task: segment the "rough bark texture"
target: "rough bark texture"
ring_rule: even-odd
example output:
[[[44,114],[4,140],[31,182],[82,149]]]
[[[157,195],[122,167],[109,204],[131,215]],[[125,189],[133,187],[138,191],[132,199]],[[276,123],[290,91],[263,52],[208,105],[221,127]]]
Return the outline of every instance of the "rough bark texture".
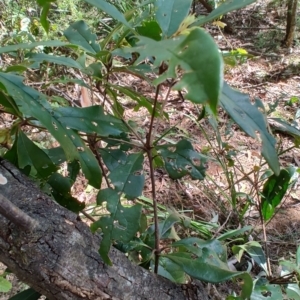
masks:
[[[286,34],[285,39],[284,41],[286,46],[290,48],[292,46],[294,39],[295,32],[296,26],[296,22],[297,10],[298,0],[288,0],[287,7],[287,15]]]
[[[0,160],[0,194],[28,215],[38,225],[29,231],[24,230],[24,227],[0,215],[0,260],[23,281],[42,294],[46,295],[50,299],[69,300],[84,299],[198,299],[204,300],[208,299],[207,293],[200,282],[188,285],[176,285],[165,279],[155,275],[131,263],[124,254],[115,249],[111,250],[110,257],[113,262],[113,267],[105,265],[98,254],[98,249],[100,242],[100,237],[91,233],[87,225],[78,219],[77,215],[56,204],[51,198],[44,194],[29,180],[8,162]]]

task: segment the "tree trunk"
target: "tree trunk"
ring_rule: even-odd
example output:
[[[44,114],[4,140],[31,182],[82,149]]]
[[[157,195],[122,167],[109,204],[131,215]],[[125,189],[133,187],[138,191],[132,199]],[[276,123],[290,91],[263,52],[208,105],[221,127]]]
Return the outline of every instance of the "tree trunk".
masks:
[[[296,20],[297,10],[298,0],[288,0],[287,7],[287,19],[286,30],[286,34],[284,42],[287,47],[289,48],[292,46],[294,39],[295,32],[296,26]]]
[[[0,160],[0,259],[19,279],[50,299],[68,300],[87,299],[159,299],[163,300],[172,299],[198,299],[205,300],[209,299],[205,290],[200,282],[187,285],[177,285],[167,280],[131,263],[124,254],[115,249],[111,249],[110,256],[114,266],[105,265],[98,253],[98,248],[100,244],[100,237],[91,233],[88,226],[79,219],[77,215],[60,206],[48,196],[44,194],[29,180],[8,162]]]

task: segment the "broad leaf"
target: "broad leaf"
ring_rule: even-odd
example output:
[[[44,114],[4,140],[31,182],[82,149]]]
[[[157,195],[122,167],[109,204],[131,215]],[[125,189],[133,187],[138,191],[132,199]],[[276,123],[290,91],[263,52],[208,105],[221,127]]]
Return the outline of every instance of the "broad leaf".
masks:
[[[280,285],[270,284],[268,283],[267,279],[263,278],[259,278],[256,282],[251,296],[251,300],[267,300],[284,299],[281,289]]]
[[[23,73],[23,72],[27,71],[28,67],[27,68],[26,63],[23,64],[25,65],[16,65],[8,66],[5,70],[6,73],[12,72],[19,73]]]
[[[110,214],[110,216],[106,216],[102,217],[97,221],[91,225],[91,229],[94,233],[98,228],[102,228],[103,236],[100,247],[99,252],[102,258],[106,263],[112,265],[108,255],[112,241],[119,241],[123,243],[127,243],[131,241],[139,229],[140,225],[139,223],[141,212],[142,206],[138,204],[131,207],[125,207],[121,205],[119,193],[115,190],[108,188],[103,190],[99,191],[97,198],[97,204],[101,206],[104,202],[108,202],[107,203],[106,207]]]
[[[202,248],[202,254],[199,258],[194,254],[180,252],[164,255],[162,256],[168,258],[180,266],[187,274],[196,279],[207,282],[214,283],[219,283],[236,277],[240,277],[244,280],[242,288],[242,296],[245,300],[250,297],[252,290],[253,284],[251,276],[245,272],[234,272],[230,270],[227,264],[222,261],[218,258],[217,254],[207,248]]]
[[[51,2],[53,1],[36,1],[39,2],[42,7],[42,11],[41,13],[40,20],[41,24],[47,33],[49,32],[50,23],[49,22],[47,19],[48,14],[51,6]]]
[[[77,199],[71,196],[71,188],[74,182],[71,178],[65,177],[58,173],[55,173],[49,178],[48,183],[52,189],[52,194],[55,200],[62,206],[76,213],[77,213],[85,208],[85,203],[81,202]]]
[[[22,77],[11,74],[1,73],[0,71],[0,81],[5,87],[8,93],[14,100],[23,114],[34,117],[42,123],[60,144],[64,151],[68,160],[72,161],[75,160],[79,160],[83,171],[90,184],[97,188],[100,187],[102,175],[97,160],[89,148],[88,149],[76,131],[65,127],[59,120],[59,116],[49,105],[44,95],[35,90],[30,87],[24,85],[22,81]]]
[[[141,26],[136,27],[136,31],[137,31],[139,35],[147,37],[158,41],[162,39],[162,33],[161,29],[159,25],[156,21],[152,20],[148,21],[143,22]]]
[[[249,96],[231,88],[228,84],[224,83],[222,92],[220,100],[221,105],[224,109],[243,131],[253,138],[258,138],[262,139],[262,154],[275,174],[278,175],[280,170],[279,162],[275,146],[276,142],[275,138],[270,134],[268,130],[268,126],[265,118],[262,112],[256,106],[251,104]],[[259,138],[257,133],[259,133]]]
[[[104,137],[111,136],[119,136],[123,133],[128,131],[127,127],[124,124],[121,120],[111,115],[104,113],[104,110],[102,106],[92,106],[84,108],[68,107],[62,107],[55,110],[60,114],[59,121],[67,127],[80,131],[87,133],[93,134],[95,133],[99,135]]]
[[[201,256],[204,248],[209,250],[217,254],[218,258],[223,262],[226,263],[227,261],[227,252],[226,248],[220,241],[216,240],[203,240],[198,238],[192,237],[188,238],[186,238],[179,241],[173,243],[171,247],[183,247],[189,252],[194,254],[198,256]]]
[[[127,160],[127,157],[125,153],[119,149],[110,149],[106,148],[104,149],[100,149],[101,156],[105,164],[109,170],[110,171],[111,171],[120,166],[125,164]]]
[[[266,259],[265,255],[261,246],[258,242],[252,241],[249,242],[243,245],[234,245],[232,248],[233,253],[236,255],[238,260],[240,261],[245,250],[257,264],[268,274]]]
[[[299,268],[300,266],[300,246],[298,246],[296,254],[296,263]]]
[[[200,180],[204,179],[205,175],[206,168],[204,164],[206,161],[205,157],[194,150],[190,142],[186,140],[182,140],[177,143],[175,147],[176,147],[174,151],[171,151],[167,148],[161,148],[160,151],[162,157],[165,163],[165,167],[169,175],[173,179],[177,179],[181,178],[186,175],[190,175],[192,179],[196,179]]]
[[[286,286],[286,293],[289,299],[300,299],[300,289],[298,283],[291,283]]]
[[[143,162],[144,158],[142,153],[135,153],[127,156],[126,162],[123,164],[121,164],[110,172],[109,178],[114,186],[116,191],[120,192],[125,194],[126,198],[131,199],[135,198],[141,195],[144,187],[144,183],[145,179],[144,175],[142,174],[143,170]]]
[[[111,87],[119,91],[129,97],[133,100],[137,102],[137,104],[134,108],[134,111],[138,111],[140,107],[145,107],[152,116],[153,109],[153,105],[149,99],[139,93],[128,87],[119,86],[113,85],[111,85]],[[158,117],[160,109],[159,110],[160,106],[159,103],[157,109],[155,112],[155,116]]]
[[[1,293],[5,293],[11,290],[12,286],[11,282],[4,278],[3,276],[4,275],[0,276],[0,291]]]
[[[212,111],[216,113],[217,106],[219,98],[219,94],[223,83],[223,61],[216,44],[211,36],[203,30],[199,28],[195,28],[186,36],[181,36],[168,40],[156,41],[142,36],[136,47],[124,50],[124,52],[138,52],[140,55],[136,64],[150,57],[155,56],[154,66],[157,67],[163,62],[168,62],[168,68],[166,72],[153,82],[156,84],[160,84],[168,78],[178,78],[176,70],[180,67],[183,72],[183,76],[173,88],[178,90],[187,89],[186,99],[198,104],[208,103]]]
[[[54,148],[46,149],[42,149],[49,157],[54,164],[58,166],[60,165],[67,160],[66,156],[63,150],[64,149],[60,147],[56,147]]]
[[[42,46],[43,47],[58,47],[65,46],[69,45],[69,43],[56,40],[51,40],[49,41],[42,41],[30,43],[21,43],[19,44],[2,47],[0,49],[0,54],[3,53],[12,52],[17,51],[21,49],[32,49],[36,47]]]
[[[36,300],[40,299],[41,295],[41,294],[35,291],[34,289],[30,288],[28,289],[23,291],[8,299],[11,300]]]
[[[56,167],[46,153],[32,142],[22,131],[19,131],[17,140],[18,154],[18,162],[19,168],[23,169],[27,166],[33,166],[37,173],[39,178],[46,178],[56,171]]]
[[[117,9],[115,6],[103,0],[83,0],[86,2],[99,9],[103,11],[112,17],[116,20],[120,22],[130,28],[131,28],[131,26],[127,21],[124,15],[119,11]]]
[[[215,9],[206,17],[205,18],[201,17],[192,25],[195,25],[200,26],[217,18],[231,11],[233,11],[244,7],[257,1],[255,0],[227,0]]]
[[[163,33],[163,36],[169,37],[176,32],[182,22],[188,14],[191,6],[192,0],[184,0],[186,1],[178,0],[169,0],[167,1],[163,0],[156,0],[155,3],[155,17]]]
[[[300,138],[300,129],[299,125],[289,123],[282,119],[278,118],[268,118],[268,121],[271,126],[273,126],[276,131],[280,131],[287,134],[292,136],[298,139]]]
[[[0,103],[3,107],[5,111],[5,112],[10,113],[14,115],[20,116],[21,114],[14,100],[6,95],[1,91],[0,92]]]
[[[230,238],[242,235],[243,234],[247,231],[250,231],[254,228],[251,226],[246,226],[244,227],[239,229],[229,230],[225,232],[225,233],[221,235],[217,238],[219,241],[223,241]]]
[[[40,63],[44,61],[60,65],[63,65],[71,68],[75,68],[80,69],[82,68],[80,64],[71,58],[63,56],[56,56],[50,55],[43,53],[30,53],[28,56],[30,60],[36,62]]]
[[[278,176],[273,175],[265,182],[262,194],[261,203],[262,210],[262,214],[265,220],[269,220],[273,215],[277,206],[278,206],[285,195],[288,188],[291,177],[290,174],[286,169],[282,169]]]
[[[65,37],[66,37],[69,42],[79,46],[86,50],[88,52],[94,54],[98,53],[101,50],[99,44],[95,42],[97,38],[96,34],[92,33],[85,22],[83,21],[77,21],[69,26],[64,32]]]
[[[158,275],[160,275],[176,283],[185,284],[188,280],[189,279],[185,272],[183,270],[179,265],[175,263],[171,260],[165,257],[160,257],[159,260]]]

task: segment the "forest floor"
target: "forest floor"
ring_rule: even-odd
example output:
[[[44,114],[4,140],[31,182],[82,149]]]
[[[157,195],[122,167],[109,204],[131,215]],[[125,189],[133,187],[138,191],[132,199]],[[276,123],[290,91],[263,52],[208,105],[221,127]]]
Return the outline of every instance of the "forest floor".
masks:
[[[206,28],[212,35],[222,51],[229,51],[239,48],[245,49],[252,57],[241,59],[235,67],[225,66],[225,80],[233,87],[249,95],[253,101],[257,98],[261,100],[267,110],[274,110],[267,116],[281,118],[291,123],[295,122],[300,128],[300,115],[297,120],[295,116],[300,110],[300,43],[299,38],[291,50],[281,46],[285,33],[285,18],[286,10],[285,6],[273,6],[270,1],[257,1],[256,3],[238,11],[228,14],[227,19],[233,29],[232,33],[228,34],[216,26],[208,25]],[[262,242],[262,236],[261,225],[258,212],[254,205],[247,213],[242,225],[230,203],[223,198],[223,192],[230,196],[228,182],[225,178],[227,174],[221,166],[213,161],[208,164],[208,178],[202,182],[196,182],[186,179],[179,181],[171,181],[166,174],[156,171],[157,195],[159,203],[169,207],[185,210],[193,210],[193,217],[199,220],[212,221],[217,221],[222,229],[239,226],[251,224],[256,228],[254,240]],[[268,249],[273,270],[276,276],[279,258],[293,258],[300,243],[300,180],[298,179],[280,205],[274,218],[267,225]],[[176,132],[170,137],[175,140],[184,137],[191,140],[195,149],[201,151],[205,151],[216,158],[224,159],[224,154],[216,143],[215,133],[206,118],[196,123],[199,112],[193,104],[180,100],[175,92],[170,95],[170,100],[166,108],[169,113],[170,118],[168,126],[176,126]],[[219,128],[223,140],[236,152],[234,172],[237,192],[251,195],[255,192],[252,188],[253,174],[245,175],[252,172],[255,167],[262,165],[259,141],[251,138],[242,133],[237,126],[231,124],[228,116],[220,108],[218,116]],[[82,201],[91,204],[95,201],[96,191],[89,187],[83,177],[79,177],[73,189],[73,195]],[[141,91],[146,95],[154,97],[153,89],[140,80],[130,76],[120,75],[118,80]],[[280,162],[282,166],[287,167],[291,165],[300,168],[300,150],[295,148],[280,155]],[[216,287],[208,286],[212,299],[223,299],[236,286],[223,284]],[[290,148],[294,145],[294,140],[290,135],[272,131],[276,137],[279,151]],[[141,109],[138,114],[131,109],[126,109],[126,118],[135,120],[143,128],[147,127],[149,120]],[[0,300],[6,300],[25,286],[13,279],[14,289],[8,294],[0,296]],[[150,182],[146,181],[144,195],[151,198],[151,191]],[[200,3],[196,10],[197,13],[207,13]],[[164,124],[160,124],[159,131],[164,131]],[[241,209],[244,203],[237,204],[237,210]],[[216,189],[216,183],[223,191]]]

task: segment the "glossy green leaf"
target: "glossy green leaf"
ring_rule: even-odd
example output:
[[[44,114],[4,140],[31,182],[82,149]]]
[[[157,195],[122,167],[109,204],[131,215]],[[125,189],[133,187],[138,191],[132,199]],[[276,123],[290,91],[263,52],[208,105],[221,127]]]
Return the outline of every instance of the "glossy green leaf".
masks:
[[[60,114],[59,121],[67,127],[80,131],[87,133],[93,134],[97,134],[104,137],[111,136],[119,136],[128,130],[127,128],[121,120],[115,117],[104,112],[103,107],[98,105],[84,108],[68,107],[62,107],[55,110]]]
[[[50,107],[45,96],[32,88],[24,85],[22,81],[22,77],[11,74],[3,73],[0,72],[0,81],[5,87],[8,93],[14,100],[23,114],[33,117],[40,121],[60,144],[64,151],[68,160],[72,161],[75,160],[79,160],[84,174],[88,180],[90,185],[99,188],[101,184],[102,174],[97,161],[91,150],[87,147],[78,134],[78,133],[71,129],[65,127],[59,120],[60,115]]]
[[[170,212],[166,218],[162,221],[160,225],[159,232],[160,237],[163,237],[176,223],[181,222],[180,214],[175,211],[170,211]]]
[[[273,175],[265,182],[261,196],[261,200],[262,214],[265,220],[269,220],[273,215],[277,206],[278,206],[285,195],[289,186],[289,183],[291,178],[290,174],[286,169],[282,169],[278,176]]]
[[[67,160],[67,159],[62,147],[57,147],[53,148],[47,149],[42,149],[49,157],[54,164],[58,166],[60,165]]]
[[[247,243],[242,245],[234,245],[232,248],[233,253],[238,256],[237,257],[240,262],[240,260],[245,250],[257,264],[268,274],[266,259],[264,252],[261,246],[258,242],[254,241],[251,241]]]
[[[100,247],[99,252],[102,258],[106,263],[112,265],[108,255],[112,241],[120,241],[124,243],[127,243],[131,241],[140,227],[139,221],[140,219],[142,206],[138,204],[130,207],[125,207],[121,205],[120,198],[120,194],[115,190],[108,188],[103,190],[100,190],[97,196],[97,204],[101,205],[106,201],[106,208],[109,212],[111,216],[106,216],[102,217],[91,225],[91,229],[94,233],[98,228],[102,228],[103,236]]]
[[[30,53],[28,56],[30,60],[31,61],[32,61],[40,63],[44,61],[55,64],[67,66],[67,67],[80,69],[82,68],[80,64],[71,58],[63,56],[58,56],[50,55],[43,53]]]
[[[26,71],[27,71],[28,67],[21,65],[11,65],[13,66],[8,66],[5,70],[5,72],[9,73],[10,72],[22,73]]]
[[[91,64],[86,68],[82,70],[82,72],[90,76],[93,76],[95,78],[102,79],[103,76],[101,71],[103,67],[103,66],[100,62],[96,62]]]
[[[18,136],[18,141],[17,145],[18,149],[18,159],[19,167],[22,169],[28,166],[33,166],[36,171],[39,178],[46,178],[56,171],[56,167],[46,153],[32,142],[22,131],[19,131]]]
[[[44,1],[43,5],[42,6],[42,11],[40,16],[40,20],[41,24],[47,33],[49,32],[50,24],[48,20],[47,19],[48,14],[51,6],[51,1]]]
[[[298,246],[296,254],[296,263],[299,268],[300,266],[300,246]]]
[[[67,170],[68,172],[68,176],[74,183],[76,179],[79,174],[80,170],[80,166],[78,162],[78,161],[75,160],[71,162],[68,162]]]
[[[96,34],[92,33],[85,22],[81,20],[70,25],[64,32],[64,34],[68,41],[71,43],[79,46],[88,52],[94,54],[98,53],[101,49],[99,45],[96,41],[97,37]]]
[[[298,127],[294,124],[289,123],[282,119],[278,118],[268,118],[269,123],[272,125],[274,125],[274,127],[276,131],[280,131],[284,133],[288,134],[297,138],[300,138],[300,128],[298,124]]]
[[[111,85],[111,87],[119,91],[127,96],[131,99],[138,103],[137,104],[134,108],[134,111],[138,111],[140,107],[145,107],[152,116],[153,109],[153,105],[151,101],[146,97],[137,92],[130,88],[121,86]],[[155,113],[156,118],[159,114],[158,115],[160,105],[158,105],[158,108],[156,112]]]
[[[113,67],[112,71],[116,73],[125,72],[125,73],[129,73],[141,78],[150,83],[150,81],[148,77],[147,78],[147,74],[152,72],[153,71],[151,66],[148,64],[141,64],[139,65],[135,65],[123,67]],[[116,49],[116,50],[111,52],[115,55],[117,55],[118,50],[122,51],[123,54],[125,52],[120,49]],[[131,54],[126,54],[129,56],[128,59],[131,58]],[[121,56],[122,56],[121,52],[120,55]]]
[[[173,243],[172,244],[173,247],[183,247],[189,252],[194,254],[198,256],[201,256],[204,248],[208,249],[216,254],[221,261],[225,263],[227,262],[227,252],[226,248],[220,241],[216,240],[204,240],[197,238],[193,237],[189,237]]]
[[[0,276],[0,291],[1,293],[5,293],[11,290],[12,286],[11,282],[6,279],[2,276]]]
[[[201,257],[198,257],[193,254],[189,253],[183,253],[181,252],[164,255],[162,256],[168,258],[180,266],[187,274],[196,279],[207,282],[214,283],[219,283],[237,277],[243,278],[242,294],[242,298],[246,299],[250,297],[252,290],[253,284],[251,276],[245,272],[234,272],[229,269],[227,264],[220,260],[217,255],[213,252],[206,248],[203,248]]]
[[[181,66],[185,71],[181,79],[174,87],[174,89],[179,90],[186,89],[187,91],[185,98],[195,103],[199,104],[208,103],[209,106],[214,114],[216,114],[219,98],[223,83],[223,60],[219,52],[218,46],[210,35],[200,28],[196,28],[191,32],[180,46],[180,51],[177,55],[177,64]]]
[[[155,17],[158,24],[159,24],[164,36],[169,37],[177,31],[180,25],[185,18],[188,14],[192,4],[192,0],[184,0],[186,1],[178,0],[158,0],[154,2],[155,4]]]
[[[294,261],[283,260],[279,260],[279,265],[282,266],[281,276],[287,274],[294,272],[297,272],[300,276],[300,268],[296,265]]]
[[[223,241],[230,238],[242,235],[243,234],[248,231],[250,231],[254,228],[251,226],[246,226],[244,227],[239,229],[231,230],[226,231],[225,233],[221,235],[217,238],[219,241]]]
[[[131,199],[138,197],[142,194],[145,178],[143,174],[143,164],[144,158],[142,153],[134,153],[128,155],[125,163],[121,164],[110,172],[109,178],[114,186],[116,191],[121,192],[125,194],[126,198]]]
[[[296,283],[289,283],[291,284],[287,284],[286,289],[286,293],[288,297],[288,299],[300,299],[300,289],[298,284]]]
[[[19,167],[18,160],[18,149],[17,145],[18,141],[17,140],[17,136],[11,148],[4,154],[3,158],[7,160],[17,167]],[[29,175],[30,171],[30,169],[28,173]],[[23,170],[22,171],[23,173]]]
[[[220,54],[217,46],[212,37],[202,29],[198,28],[194,28],[187,36],[181,36],[168,40],[156,41],[142,36],[136,47],[125,49],[124,52],[138,52],[140,55],[136,64],[150,57],[155,56],[154,67],[158,67],[164,61],[168,63],[168,67],[167,71],[154,81],[154,84],[159,84],[169,78],[178,78],[176,70],[179,66],[183,72],[183,76],[173,88],[178,90],[187,89],[186,99],[198,104],[208,103],[212,111],[216,113],[219,97],[223,82],[223,60]]]
[[[274,173],[278,175],[280,171],[280,167],[278,158],[275,146],[276,142],[275,138],[270,134],[268,130],[268,126],[265,118],[262,112],[254,105],[252,105],[249,96],[231,88],[228,84],[224,83],[222,92],[220,100],[220,104],[224,109],[237,124],[242,130],[250,136],[257,139],[260,138],[262,142],[262,154],[272,169]],[[257,132],[260,134],[258,138]]]
[[[206,168],[204,164],[206,161],[205,157],[194,150],[190,142],[186,140],[181,140],[174,146],[176,147],[174,151],[171,151],[167,148],[161,148],[160,151],[161,155],[163,158],[165,163],[165,167],[169,175],[173,179],[177,179],[181,178],[186,175],[190,175],[192,179],[196,179],[200,180],[204,179],[205,175]]]
[[[139,35],[147,37],[152,39],[158,41],[162,39],[162,33],[161,29],[159,25],[156,21],[152,20],[148,21],[143,22],[141,26],[137,26],[136,29]]]
[[[130,24],[127,21],[124,15],[113,5],[103,0],[83,0],[86,2],[99,9],[109,15],[116,20],[127,26],[127,27],[132,28]]]
[[[10,113],[14,115],[20,116],[21,114],[14,100],[10,97],[6,95],[1,91],[0,92],[0,103],[3,107],[5,110],[5,112]]]
[[[176,283],[183,284],[185,284],[188,280],[189,279],[185,272],[183,270],[179,265],[175,263],[171,260],[165,257],[160,257],[159,260],[158,275],[160,275]]]
[[[21,49],[32,49],[36,47],[42,46],[43,47],[58,47],[65,46],[69,45],[69,43],[56,40],[50,40],[48,41],[42,41],[30,43],[22,43],[8,46],[2,47],[0,49],[0,54],[3,53],[12,52],[17,51]]]
[[[267,279],[263,278],[259,278],[256,282],[251,296],[251,300],[267,300],[284,299],[281,289],[280,285],[270,284],[268,283]]]
[[[55,173],[49,178],[48,183],[52,189],[52,194],[55,200],[62,206],[76,213],[77,213],[85,208],[85,203],[80,201],[72,196],[71,193],[71,188],[74,182],[71,178],[62,176],[62,175],[58,173]]]
[[[101,156],[105,164],[109,170],[110,171],[111,171],[120,166],[125,164],[127,160],[127,157],[125,153],[119,149],[110,149],[106,148],[104,149],[100,149]]]
[[[28,289],[23,291],[8,299],[11,300],[36,300],[40,299],[41,296],[42,295],[31,288]]]
[[[215,19],[232,11],[237,10],[255,2],[257,1],[255,0],[227,0],[220,5],[215,9],[206,17],[205,18],[201,17],[192,25],[195,25],[200,26]]]

